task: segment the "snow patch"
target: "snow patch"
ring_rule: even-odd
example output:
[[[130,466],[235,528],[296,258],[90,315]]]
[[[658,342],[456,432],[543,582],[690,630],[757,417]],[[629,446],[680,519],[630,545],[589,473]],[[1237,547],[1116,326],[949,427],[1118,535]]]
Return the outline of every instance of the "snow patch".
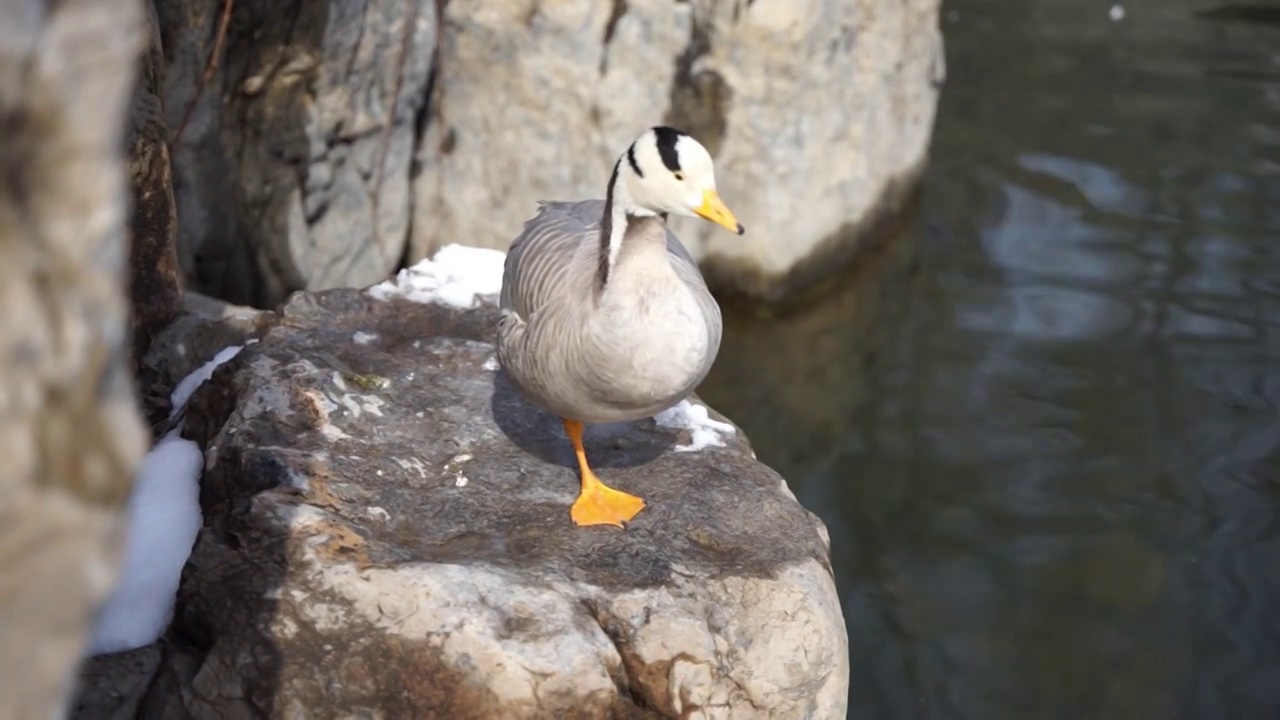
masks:
[[[175,386],[170,396],[171,408],[170,417],[171,421],[187,403],[198,387],[211,378],[216,368],[232,359],[242,350],[244,346],[237,345],[225,348],[217,353],[213,358],[184,378]]]
[[[713,446],[725,446],[724,435],[731,436],[737,434],[733,424],[721,422],[710,418],[708,410],[705,406],[693,403],[686,399],[653,417],[659,426],[673,429],[690,431],[691,439],[689,445],[676,445],[674,450],[678,452],[694,452]]]
[[[88,655],[126,651],[152,643],[164,632],[171,618],[182,569],[189,556],[202,523],[199,495],[204,456],[197,443],[180,437],[185,422],[179,422],[146,454],[137,470],[126,509],[128,526],[120,574],[110,596],[97,610],[86,651]],[[170,421],[178,417],[198,388],[211,377],[217,367],[235,357],[245,346],[224,347],[212,359],[178,382],[170,396]]]
[[[377,340],[378,336],[377,334],[367,333],[361,331],[357,331],[352,336],[352,340],[357,344],[364,345],[368,345]]]
[[[478,307],[484,296],[498,295],[501,290],[506,254],[497,250],[451,244],[442,248],[431,258],[422,260],[411,267],[403,269],[394,278],[370,287],[366,292],[376,299],[385,300],[398,296],[414,302],[440,304],[465,309]]]
[[[176,428],[163,437],[143,460],[135,477],[127,507],[128,525],[124,561],[119,580],[111,595],[98,611],[87,650],[92,655],[128,650],[154,642],[163,632],[169,623],[182,569],[188,558],[202,522],[199,500],[199,482],[204,462],[203,455],[197,443],[180,437],[180,428]]]
[[[496,357],[491,357],[485,361],[486,362],[482,365],[482,369],[493,372],[498,370],[500,366],[498,361]]]

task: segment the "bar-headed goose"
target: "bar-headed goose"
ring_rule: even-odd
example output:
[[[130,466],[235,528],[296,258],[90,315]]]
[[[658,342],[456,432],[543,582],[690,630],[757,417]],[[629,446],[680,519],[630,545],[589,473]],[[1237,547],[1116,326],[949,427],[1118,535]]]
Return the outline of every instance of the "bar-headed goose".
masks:
[[[499,359],[512,383],[533,401],[560,416],[576,452],[581,474],[581,490],[569,513],[575,525],[623,525],[646,506],[642,498],[605,486],[590,469],[582,443],[583,423],[631,421],[651,416],[685,399],[706,376],[718,352],[722,329],[721,313],[691,256],[665,223],[667,214],[699,216],[740,234],[745,231],[717,194],[712,160],[707,150],[690,135],[670,127],[654,127],[642,133],[616,161],[604,200],[544,201],[511,245],[505,263],[500,302],[502,314],[497,340]]]

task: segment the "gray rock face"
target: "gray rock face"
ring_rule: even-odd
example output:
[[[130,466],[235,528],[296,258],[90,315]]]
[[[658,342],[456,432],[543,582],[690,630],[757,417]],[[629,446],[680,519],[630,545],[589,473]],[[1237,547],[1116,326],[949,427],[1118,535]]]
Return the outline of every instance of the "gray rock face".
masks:
[[[404,257],[413,261],[456,241],[504,250],[540,201],[601,197],[617,154],[647,126],[668,122],[694,133],[716,158],[722,194],[749,230],[740,238],[702,222],[680,219],[674,225],[716,287],[777,299],[842,265],[911,192],[926,156],[944,67],[937,0],[572,0],[373,3],[360,0],[239,0],[233,3],[221,60],[184,126],[217,34],[223,2],[157,0],[168,62],[165,98],[170,130],[182,130],[174,155],[181,260],[196,289],[233,302],[273,307],[293,290],[367,285],[388,275]]]
[[[797,503],[779,476],[755,460],[744,438],[721,421],[692,433],[666,421],[589,428],[587,448],[603,479],[644,496],[650,504],[625,531],[574,528],[567,514],[578,484],[572,452],[557,419],[527,404],[498,372],[492,343],[497,317],[491,303],[467,310],[334,290],[296,296],[260,338],[215,373],[187,407],[187,433],[207,448],[201,500],[207,522],[187,567],[159,674],[142,701],[85,698],[83,707],[140,707],[147,717],[321,717],[557,718],[564,717],[844,718],[848,680],[847,638],[829,567],[825,527]]]
[[[148,47],[141,64],[141,76],[133,94],[128,134],[132,216],[130,226],[129,291],[133,357],[136,365],[146,355],[154,336],[176,319],[180,312],[182,280],[175,244],[177,221],[167,134],[160,95],[164,63],[157,19],[151,2],[145,2]]]
[[[926,158],[944,68],[937,0],[691,0],[547,0],[537,3],[479,0],[445,5],[430,125],[417,153],[422,170],[414,182],[413,257],[427,256],[440,245],[456,242],[505,249],[540,199],[602,198],[613,161],[644,127],[666,121],[694,133],[715,156],[721,193],[748,231],[736,237],[704,222],[679,219],[672,226],[703,264],[712,284],[771,299],[819,276],[856,252],[863,238],[908,195]]]
[[[196,98],[200,80],[213,47],[223,2],[161,0],[157,3],[169,58],[166,98],[169,128],[183,131],[174,156],[181,261],[197,289],[237,302],[272,306],[295,289],[370,284],[392,273],[404,255],[410,214],[409,177],[416,123],[424,104],[435,45],[436,9],[431,1],[376,3],[359,0],[239,0],[234,3],[221,59],[210,85]],[[184,127],[183,121],[193,100],[197,101]]]
[[[0,715],[24,719],[60,716],[95,604],[107,593],[116,574],[120,539],[116,514],[147,440],[131,385],[125,288],[127,279],[125,124],[144,40],[142,6],[134,0],[66,0],[62,2],[0,2],[0,164],[5,173],[0,204],[0,463]]]

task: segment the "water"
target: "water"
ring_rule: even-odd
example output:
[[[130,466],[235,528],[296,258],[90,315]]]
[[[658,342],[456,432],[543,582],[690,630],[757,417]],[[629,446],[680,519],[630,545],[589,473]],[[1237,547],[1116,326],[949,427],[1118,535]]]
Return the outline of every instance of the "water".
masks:
[[[850,718],[1280,718],[1280,10],[1264,5],[1197,18],[1210,4],[1178,0],[1125,1],[1122,20],[1112,21],[1111,3],[1082,0],[947,0],[944,10],[949,76],[941,104],[931,167],[912,232],[863,265],[821,304],[775,320],[730,315],[726,348],[701,394],[745,427],[761,458],[788,477],[797,496],[828,523],[851,644]]]

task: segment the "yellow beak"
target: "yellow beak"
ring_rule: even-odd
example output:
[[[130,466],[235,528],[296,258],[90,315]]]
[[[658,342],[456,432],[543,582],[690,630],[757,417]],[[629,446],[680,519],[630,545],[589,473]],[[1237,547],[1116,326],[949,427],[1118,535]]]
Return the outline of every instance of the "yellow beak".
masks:
[[[734,215],[724,203],[714,189],[709,189],[704,192],[702,205],[693,211],[701,217],[724,227],[741,235],[746,231]]]

